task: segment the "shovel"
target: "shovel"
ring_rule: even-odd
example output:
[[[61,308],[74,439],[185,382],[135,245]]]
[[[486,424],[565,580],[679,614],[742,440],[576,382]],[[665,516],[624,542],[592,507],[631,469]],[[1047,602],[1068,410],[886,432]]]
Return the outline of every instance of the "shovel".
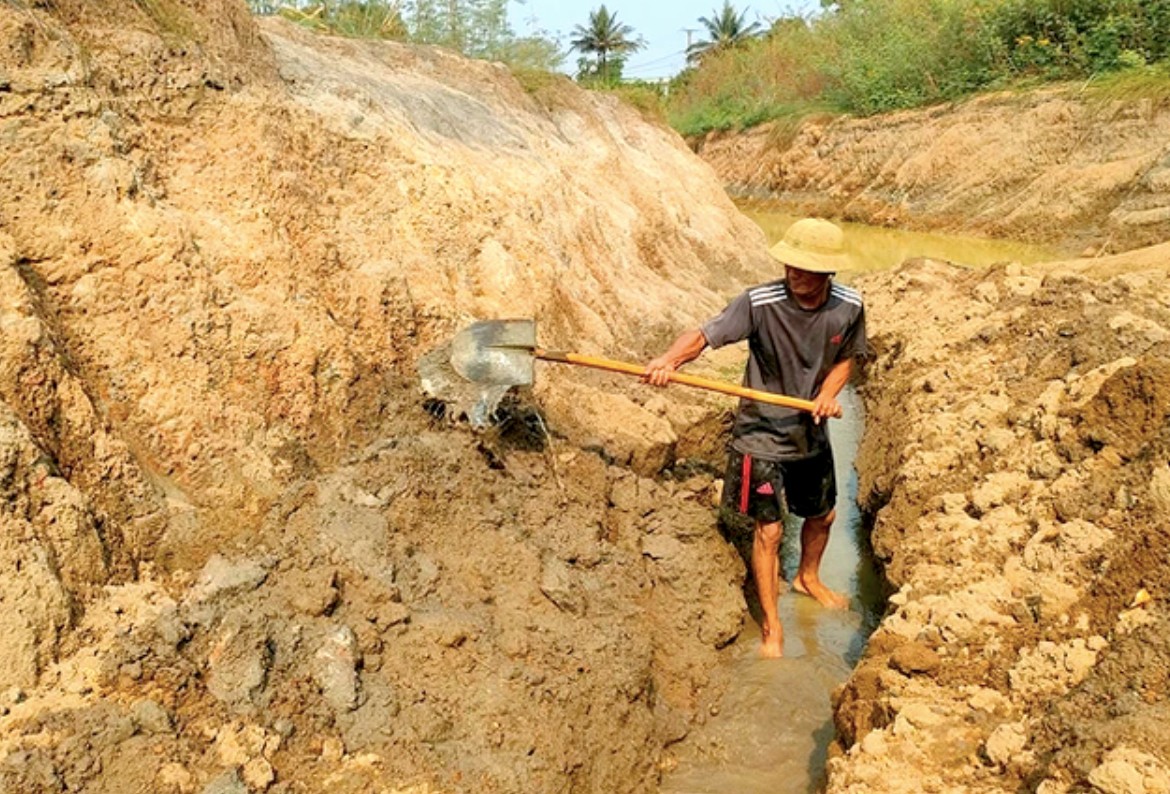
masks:
[[[641,377],[647,372],[645,366],[581,354],[545,350],[536,346],[536,323],[532,319],[482,320],[459,332],[450,343],[450,364],[457,373],[469,381],[490,386],[531,385],[534,381],[534,363],[535,359],[583,366]],[[775,405],[811,412],[815,408],[812,401],[752,389],[716,380],[674,372],[668,377],[672,382]]]

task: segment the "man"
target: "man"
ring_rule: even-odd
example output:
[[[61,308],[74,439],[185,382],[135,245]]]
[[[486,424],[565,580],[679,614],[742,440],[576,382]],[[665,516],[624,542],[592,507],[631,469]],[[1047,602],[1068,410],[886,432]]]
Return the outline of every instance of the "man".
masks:
[[[863,304],[857,291],[832,283],[832,275],[847,263],[841,229],[827,221],[809,218],[794,223],[769,253],[785,266],[785,278],[747,290],[704,326],[683,333],[664,354],[648,363],[644,379],[657,386],[666,386],[673,371],[699,356],[706,347],[716,348],[745,339],[749,340],[749,356],[743,382],[747,387],[812,400],[815,406],[811,413],[749,400],[741,400],[733,428],[723,499],[755,520],[751,565],[763,615],[761,655],[775,659],[782,655],[782,631],[777,612],[779,589],[779,550],[782,533],[782,493],[791,512],[804,518],[801,534],[801,559],[792,587],[830,608],[846,608],[848,599],[826,587],[819,578],[819,567],[835,515],[836,485],[826,420],[843,413],[836,397],[849,379],[853,360],[865,355],[866,341]]]

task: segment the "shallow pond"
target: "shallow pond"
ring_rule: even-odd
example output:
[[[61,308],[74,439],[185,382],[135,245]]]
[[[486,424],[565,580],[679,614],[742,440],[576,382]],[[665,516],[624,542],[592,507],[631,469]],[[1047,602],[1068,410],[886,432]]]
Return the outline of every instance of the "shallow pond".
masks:
[[[837,221],[845,232],[846,249],[856,264],[856,272],[867,272],[892,268],[911,258],[928,257],[974,267],[991,265],[997,262],[1014,261],[1025,265],[1070,257],[1071,253],[1024,242],[909,231],[895,228],[878,227]],[[780,240],[785,230],[800,217],[781,211],[775,206],[759,202],[744,202],[739,204],[740,209],[764,230],[770,245]]]

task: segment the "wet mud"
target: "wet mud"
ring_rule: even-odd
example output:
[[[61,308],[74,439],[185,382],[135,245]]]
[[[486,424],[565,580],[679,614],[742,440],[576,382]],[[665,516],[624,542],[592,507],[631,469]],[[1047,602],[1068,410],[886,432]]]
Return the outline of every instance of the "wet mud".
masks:
[[[38,687],[12,699],[0,721],[6,752],[0,783],[3,791],[117,791],[124,781],[154,781],[157,790],[197,790],[220,774],[238,773],[250,787],[276,791],[378,791],[389,780],[453,791],[655,790],[663,747],[685,736],[698,715],[717,707],[724,682],[717,674],[720,650],[737,637],[743,624],[742,567],[713,522],[709,481],[677,483],[641,478],[593,453],[533,433],[519,408],[508,422],[483,435],[447,420],[433,420],[417,405],[381,438],[328,473],[303,483],[275,502],[257,533],[221,548],[194,577],[177,570],[113,588],[87,611],[76,641],[95,641],[54,665]]]

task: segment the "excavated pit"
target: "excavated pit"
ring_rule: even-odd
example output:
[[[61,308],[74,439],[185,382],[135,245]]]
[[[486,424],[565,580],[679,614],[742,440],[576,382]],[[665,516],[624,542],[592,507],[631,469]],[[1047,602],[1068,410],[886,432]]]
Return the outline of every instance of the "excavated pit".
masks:
[[[539,372],[533,393],[550,430],[538,443],[522,405],[498,435],[472,435],[428,414],[413,377],[418,358],[477,316],[539,316],[548,344],[640,360],[770,267],[763,240],[678,138],[617,103],[559,83],[533,94],[504,70],[432,49],[322,38],[275,21],[259,28],[237,1],[152,3],[58,1],[0,6],[0,120],[8,143],[0,170],[0,677],[0,790],[17,792],[432,791],[655,791],[670,748],[718,709],[726,684],[725,650],[743,630],[742,563],[714,527],[709,462],[727,430],[727,410],[594,378]],[[863,504],[876,514],[872,544],[898,591],[860,666],[835,698],[838,751],[830,751],[828,791],[1157,791],[1167,777],[1167,529],[1170,524],[1166,245],[1118,261],[973,271],[922,261],[863,282],[877,355],[863,392],[870,424],[859,460]],[[1161,167],[1143,147],[1133,169],[1151,184],[1136,200],[1158,202]],[[1122,114],[1122,128],[1146,132],[1151,123]]]

